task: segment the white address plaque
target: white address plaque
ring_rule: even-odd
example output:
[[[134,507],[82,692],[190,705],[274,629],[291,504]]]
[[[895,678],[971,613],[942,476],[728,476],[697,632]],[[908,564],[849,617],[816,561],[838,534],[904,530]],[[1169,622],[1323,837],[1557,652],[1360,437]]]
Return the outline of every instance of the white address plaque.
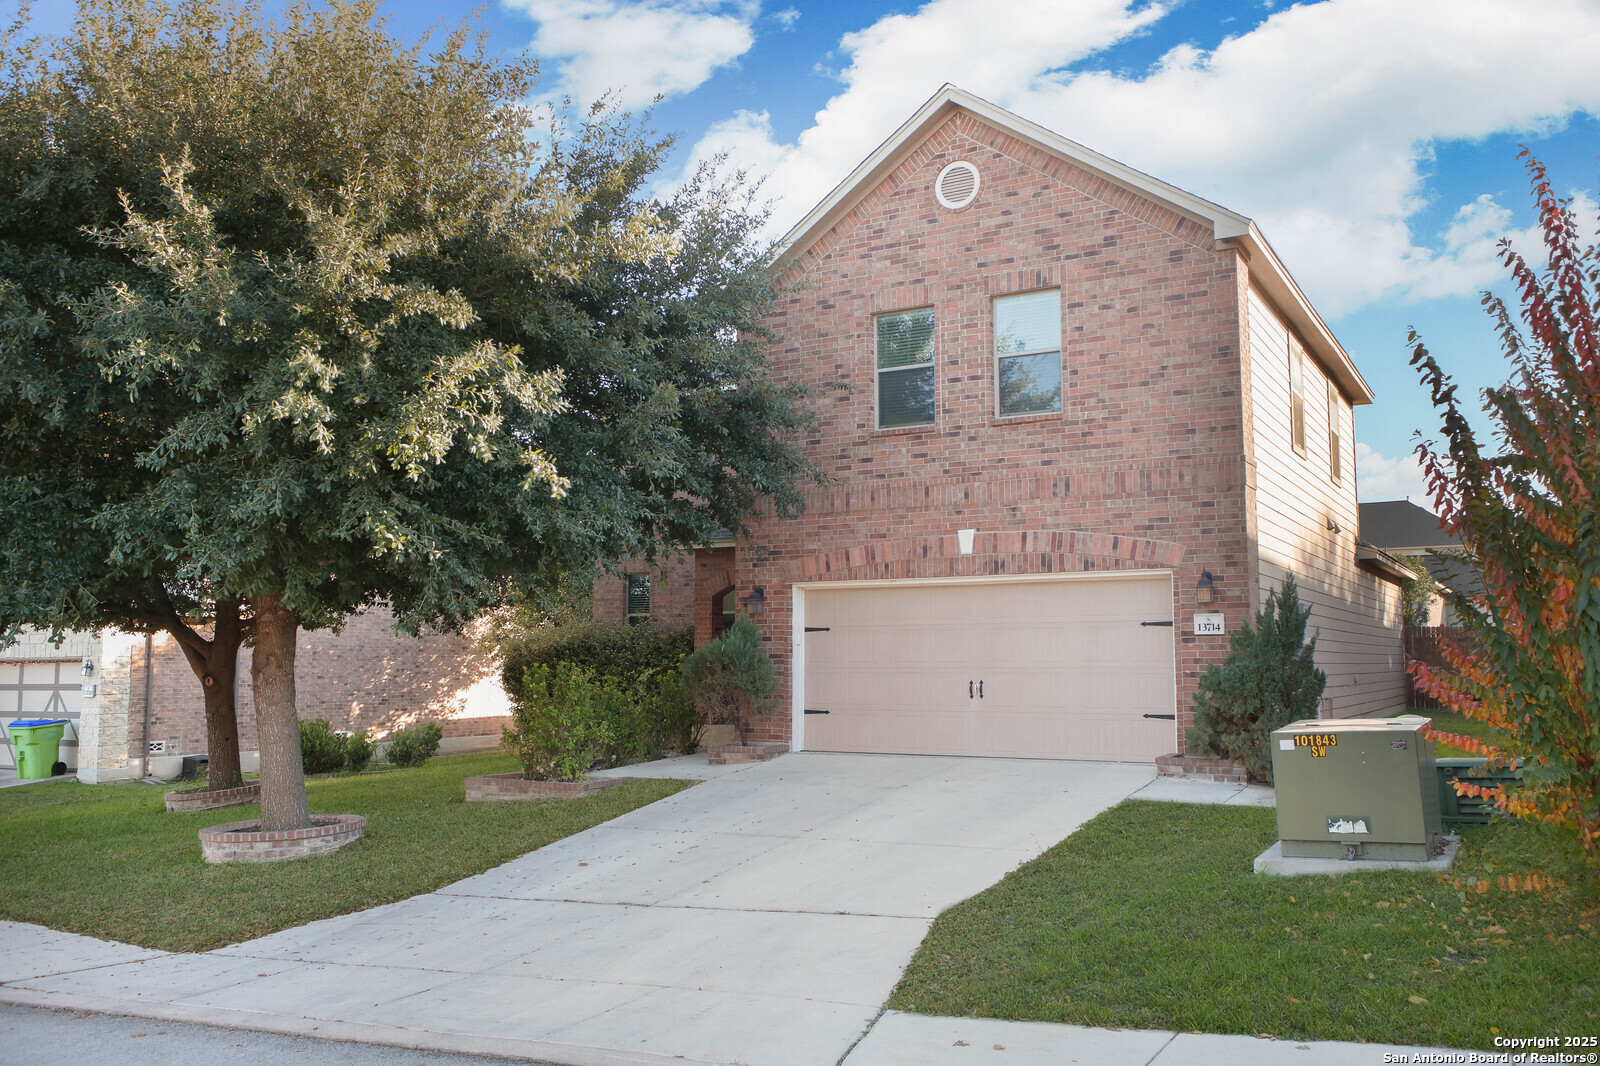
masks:
[[[1193,627],[1192,631],[1194,635],[1221,635],[1226,633],[1224,614],[1220,613],[1193,614]]]

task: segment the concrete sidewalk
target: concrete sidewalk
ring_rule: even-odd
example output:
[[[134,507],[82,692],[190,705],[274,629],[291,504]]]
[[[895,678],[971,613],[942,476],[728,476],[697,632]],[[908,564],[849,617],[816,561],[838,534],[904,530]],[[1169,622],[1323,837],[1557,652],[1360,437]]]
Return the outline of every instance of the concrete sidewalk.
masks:
[[[1420,1053],[1448,1053],[1447,1049],[1336,1042],[1301,1043],[1235,1035],[1178,1033],[1167,1031],[1121,1030],[1031,1022],[921,1016],[888,1011],[845,1060],[843,1066],[1175,1066],[1371,1066],[1407,1060]]]
[[[1043,1023],[919,1016],[891,1011],[884,1013],[838,1066],[1255,1066],[1375,1066],[1431,1053],[1434,1061],[1448,1061],[1448,1049],[1328,1042],[1301,1043],[1244,1036],[1102,1029]],[[516,1053],[505,1047],[489,1055],[466,1055],[422,1042],[402,1045],[362,1043],[358,1034],[304,1025],[300,1035],[242,1027],[229,1028],[156,1018],[0,1006],[0,1041],[4,1061],[12,1066],[57,1066],[65,1058],[147,1066],[200,1057],[216,1066],[335,1063],[343,1066],[487,1066]],[[635,1057],[618,1054],[589,1062],[638,1063]],[[453,1049],[482,1043],[458,1039]]]

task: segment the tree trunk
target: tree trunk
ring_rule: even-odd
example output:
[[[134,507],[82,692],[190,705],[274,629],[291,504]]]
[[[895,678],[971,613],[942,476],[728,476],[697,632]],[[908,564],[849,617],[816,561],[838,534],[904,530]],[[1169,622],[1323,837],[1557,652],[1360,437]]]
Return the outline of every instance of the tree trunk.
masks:
[[[236,704],[236,683],[238,650],[244,638],[246,627],[240,616],[240,601],[231,598],[218,600],[214,609],[213,637],[208,642],[170,610],[162,625],[174,636],[202,686],[206,719],[208,753],[207,790],[235,789],[243,784],[239,750]]]
[[[240,787],[243,783],[239,746],[235,693],[238,640],[226,646],[219,640],[213,644],[213,654],[208,657],[206,674],[202,677],[208,744],[207,789],[215,791]]]
[[[251,665],[261,762],[261,823],[264,830],[273,831],[307,828],[312,825],[305,788],[295,698],[294,672],[298,616],[282,607],[276,594],[252,598],[256,640]]]

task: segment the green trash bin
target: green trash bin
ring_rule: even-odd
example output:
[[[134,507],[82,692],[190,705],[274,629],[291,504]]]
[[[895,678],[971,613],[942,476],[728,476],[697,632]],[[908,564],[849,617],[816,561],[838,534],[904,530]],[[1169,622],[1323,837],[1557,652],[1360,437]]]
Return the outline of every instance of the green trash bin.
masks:
[[[7,727],[12,739],[19,777],[23,779],[41,779],[53,776],[53,769],[59,758],[59,744],[68,721],[63,719],[14,720]]]

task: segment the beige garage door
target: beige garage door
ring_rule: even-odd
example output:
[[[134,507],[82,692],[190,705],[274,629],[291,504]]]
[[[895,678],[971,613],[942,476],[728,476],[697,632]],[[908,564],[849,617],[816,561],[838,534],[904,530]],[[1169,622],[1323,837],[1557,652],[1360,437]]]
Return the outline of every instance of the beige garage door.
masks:
[[[1145,761],[1176,750],[1174,648],[1170,578],[1159,576],[808,589],[804,595],[804,748],[812,750],[918,754]]]

